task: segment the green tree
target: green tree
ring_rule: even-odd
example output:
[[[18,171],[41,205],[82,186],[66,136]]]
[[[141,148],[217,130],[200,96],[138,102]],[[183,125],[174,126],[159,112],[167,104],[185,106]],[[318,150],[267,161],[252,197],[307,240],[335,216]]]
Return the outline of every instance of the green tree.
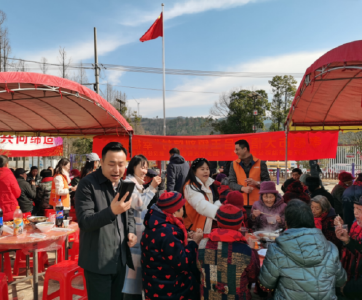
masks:
[[[218,102],[216,102],[210,111],[209,124],[210,122],[213,129],[211,133],[218,132],[222,134],[232,134],[253,132],[254,118],[253,112],[254,110],[254,98],[252,95],[253,91],[241,89],[241,90],[232,92],[229,96],[225,95],[221,96]],[[263,90],[257,90],[256,93],[261,96],[255,100],[255,108],[259,114],[256,117],[256,125],[258,129],[264,129],[264,121],[266,118],[266,111],[270,109],[270,105],[267,99],[267,93]]]
[[[268,83],[271,85],[273,93],[274,94],[271,106],[271,114],[272,124],[270,127],[270,131],[279,131],[284,128],[284,124],[286,119],[293,99],[297,90],[296,81],[293,76],[289,75],[279,76],[278,75],[273,77],[273,79]]]
[[[92,139],[84,138],[79,138],[74,141],[73,142],[73,153],[78,154],[84,154],[91,153],[92,151],[93,141]]]

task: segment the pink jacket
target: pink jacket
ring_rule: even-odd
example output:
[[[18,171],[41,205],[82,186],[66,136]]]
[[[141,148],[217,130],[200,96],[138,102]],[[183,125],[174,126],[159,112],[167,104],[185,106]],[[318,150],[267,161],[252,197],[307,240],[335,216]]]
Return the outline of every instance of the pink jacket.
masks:
[[[6,167],[2,167],[0,170],[0,207],[3,211],[3,221],[9,221],[13,219],[13,214],[15,210],[18,205],[17,199],[21,196],[21,191],[17,181],[14,175],[10,169]]]
[[[262,214],[253,221],[251,217],[249,221],[249,226],[252,226],[253,230],[258,231],[262,230],[273,231],[285,227],[285,219],[284,212],[287,205],[282,198],[280,194],[277,194],[275,203],[271,208],[267,207],[264,203],[262,199],[262,195],[260,195],[259,201],[256,201],[253,205],[251,211],[255,210],[259,210],[264,213],[272,215],[280,215],[282,222],[280,223],[276,222],[276,224],[268,224],[267,217],[269,216]]]

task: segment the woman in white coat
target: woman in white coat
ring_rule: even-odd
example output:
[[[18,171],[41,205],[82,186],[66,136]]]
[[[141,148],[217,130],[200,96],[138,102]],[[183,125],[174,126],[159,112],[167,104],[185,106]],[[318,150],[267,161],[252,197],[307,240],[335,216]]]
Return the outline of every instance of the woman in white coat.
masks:
[[[135,183],[135,187],[131,197],[132,202],[131,207],[134,211],[134,216],[136,224],[137,238],[137,243],[131,250],[135,270],[129,269],[127,266],[126,277],[123,290],[125,300],[133,299],[138,300],[142,300],[142,286],[141,253],[140,241],[144,230],[144,217],[147,212],[147,207],[157,191],[156,189],[161,182],[161,177],[158,176],[154,177],[150,185],[146,190],[143,186],[145,177],[147,173],[149,165],[148,160],[142,155],[136,155],[130,160],[127,170],[127,176],[125,181],[131,181]]]
[[[184,221],[186,229],[193,231],[200,229],[204,231],[204,234],[208,234],[211,232],[213,220],[215,220],[216,213],[221,204],[221,203],[218,199],[218,194],[213,184],[214,180],[210,176],[210,169],[208,160],[204,158],[197,158],[192,164],[185,182],[183,189],[183,194],[186,201],[186,217]]]

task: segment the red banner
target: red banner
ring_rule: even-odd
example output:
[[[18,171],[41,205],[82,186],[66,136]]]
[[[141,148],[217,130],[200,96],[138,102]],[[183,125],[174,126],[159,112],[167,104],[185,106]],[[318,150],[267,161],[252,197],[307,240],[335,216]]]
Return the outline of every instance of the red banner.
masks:
[[[60,137],[32,137],[22,136],[0,135],[0,154],[6,155],[9,157],[20,157],[43,156],[63,156],[63,139]]]
[[[244,139],[248,141],[250,145],[250,151],[256,157],[263,160],[276,161],[285,161],[285,145],[286,141],[284,132],[265,132],[267,133],[222,135],[194,136],[166,136],[138,135],[133,136],[132,147],[132,155],[143,154],[150,160],[169,160],[169,150],[175,147],[179,149],[181,154],[187,161],[191,161],[199,157],[204,157],[211,161],[227,161],[236,159],[236,154],[234,153],[235,143],[237,140]],[[338,139],[338,132],[291,132],[288,136],[288,160],[306,160],[330,158],[335,158],[337,149]],[[129,141],[128,136],[96,136],[93,140],[93,151],[100,156],[103,148],[106,144],[112,141],[117,141],[121,143],[128,149]]]
[[[38,156],[42,157],[59,156],[63,156],[63,145],[62,145],[54,147],[35,150],[26,151],[6,150],[1,150],[0,148],[0,155],[3,154],[9,157],[34,157]]]

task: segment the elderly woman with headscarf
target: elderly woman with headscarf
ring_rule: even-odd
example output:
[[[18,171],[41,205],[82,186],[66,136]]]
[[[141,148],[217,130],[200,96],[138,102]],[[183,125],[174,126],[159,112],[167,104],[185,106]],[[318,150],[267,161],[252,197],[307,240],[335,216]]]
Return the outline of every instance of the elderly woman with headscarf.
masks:
[[[342,247],[342,244],[338,238],[336,237],[334,225],[334,220],[337,216],[334,209],[331,206],[328,200],[325,196],[318,195],[312,198],[310,204],[313,215],[316,228],[321,229],[323,233],[327,240],[335,244],[340,251]]]
[[[302,184],[300,181],[294,181],[288,185],[286,189],[284,196],[283,194],[283,199],[286,204],[291,200],[294,199],[298,199],[308,204],[310,203],[310,196],[306,193]]]
[[[271,181],[266,181],[261,183],[259,192],[260,196],[259,200],[254,203],[251,210],[251,216],[249,220],[249,225],[256,231],[264,229],[271,230],[275,230],[285,227],[284,213],[286,205],[283,200],[282,197],[276,189],[275,183]]]

